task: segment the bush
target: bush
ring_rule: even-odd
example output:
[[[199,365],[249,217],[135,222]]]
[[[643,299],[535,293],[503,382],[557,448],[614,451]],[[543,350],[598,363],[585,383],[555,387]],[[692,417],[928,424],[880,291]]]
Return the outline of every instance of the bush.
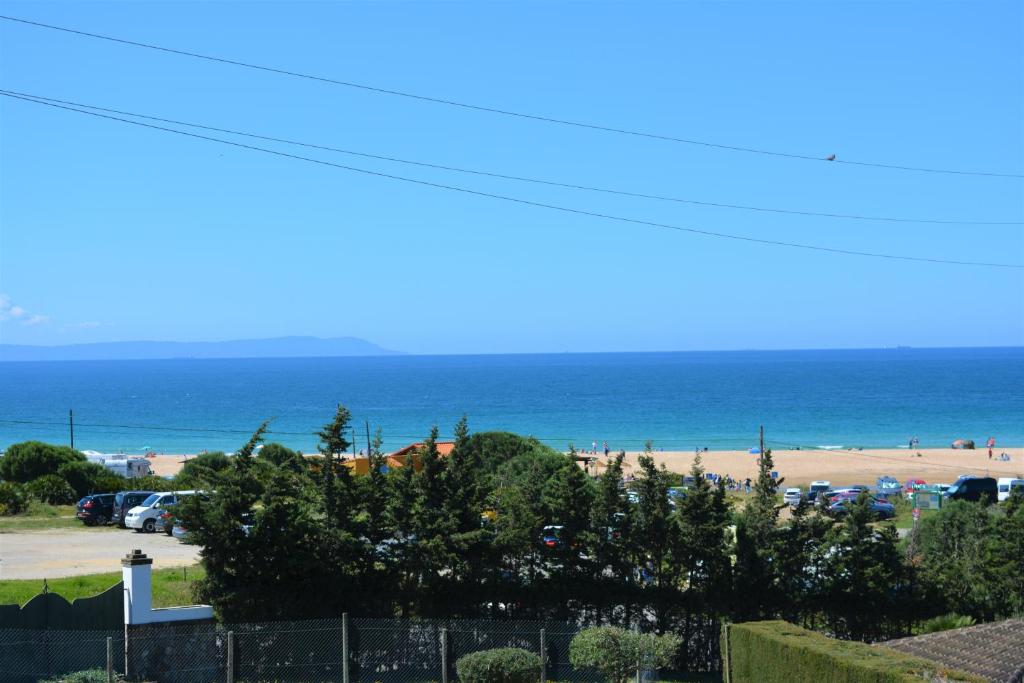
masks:
[[[605,626],[586,629],[577,634],[570,643],[569,658],[574,667],[596,669],[611,683],[627,683],[639,670],[651,670],[670,666],[682,642],[677,636],[670,634],[659,636],[647,633],[637,633],[616,627]]]
[[[541,669],[541,661],[538,655],[519,648],[499,648],[472,653],[459,658],[455,664],[460,683],[534,683],[539,680]]]
[[[58,469],[57,474],[68,482],[78,499],[91,493],[108,493],[122,490],[125,479],[97,463],[81,461],[73,461],[61,465]]]
[[[107,676],[105,671],[101,669],[92,669],[64,675],[60,677],[40,682],[42,683],[107,683]],[[115,683],[125,683],[126,680],[120,674],[114,673],[114,679]]]
[[[946,669],[938,664],[915,658],[887,648],[854,641],[839,641],[782,621],[765,621],[733,624],[728,627],[729,655],[727,665],[731,663],[731,680],[735,683],[757,682],[772,683],[819,683],[823,681],[842,681],[850,683],[909,683],[923,680],[979,681],[983,679],[961,672]]]
[[[186,460],[182,468],[174,478],[174,487],[180,490],[196,488],[201,488],[206,484],[219,472],[229,467],[232,462],[225,453],[217,451],[200,454]]]
[[[85,455],[66,446],[57,446],[36,441],[29,441],[11,445],[0,460],[0,478],[7,481],[26,483],[45,475],[57,473],[61,465],[70,462],[86,460]]]
[[[973,617],[954,613],[943,615],[922,622],[915,631],[916,634],[926,634],[967,627],[974,625],[976,620]]]
[[[53,505],[61,505],[76,502],[75,492],[69,484],[61,477],[55,474],[48,474],[34,480],[26,485],[28,493],[39,501]]]
[[[16,515],[26,510],[30,501],[30,497],[24,486],[20,484],[12,482],[0,482],[0,516]]]

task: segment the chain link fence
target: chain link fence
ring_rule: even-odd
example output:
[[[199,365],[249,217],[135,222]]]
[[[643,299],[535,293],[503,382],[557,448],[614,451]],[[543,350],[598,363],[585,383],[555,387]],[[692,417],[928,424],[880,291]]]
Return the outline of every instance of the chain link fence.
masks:
[[[596,672],[575,670],[568,661],[569,644],[580,628],[576,624],[555,622],[475,620],[413,620],[353,618],[245,624],[222,624],[208,622],[130,626],[125,644],[125,631],[0,630],[0,681],[12,683],[34,683],[85,670],[96,670],[100,680],[108,669],[113,681],[120,675],[132,681],[153,681],[161,683],[286,683],[340,682],[345,683],[453,683],[457,680],[455,662],[466,653],[501,647],[517,647],[543,655],[545,680],[563,683],[601,681]]]

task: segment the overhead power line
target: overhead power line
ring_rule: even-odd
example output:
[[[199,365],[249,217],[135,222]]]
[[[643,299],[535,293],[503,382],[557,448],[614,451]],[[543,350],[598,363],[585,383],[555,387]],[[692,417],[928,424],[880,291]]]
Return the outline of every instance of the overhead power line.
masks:
[[[373,159],[441,170],[521,182],[630,197],[703,206],[782,214],[872,221],[929,224],[1007,226],[1024,224],[1024,221],[990,221],[922,219],[821,212],[724,203],[665,196],[547,180],[405,159],[311,143],[160,117],[15,91],[6,91],[13,94],[38,100],[177,125],[314,149]]]
[[[147,49],[219,63],[372,92],[461,108],[465,109],[559,125],[716,149],[786,158],[904,171],[992,177],[1024,178],[1024,174],[934,168],[841,159],[830,157],[776,151],[757,148],[717,143],[571,120],[453,100],[321,76],[162,46],[9,16],[0,15],[0,19],[41,28]]]
[[[859,251],[801,243],[764,239],[626,217],[545,203],[385,173],[222,139],[67,106],[17,95],[0,89],[0,95],[18,100],[133,125],[278,156],[341,169],[357,173],[429,187],[566,213],[603,219],[648,227],[672,230],[716,238],[759,244],[854,256],[949,265],[974,266],[996,268],[1024,269],[1024,264],[966,261]]]

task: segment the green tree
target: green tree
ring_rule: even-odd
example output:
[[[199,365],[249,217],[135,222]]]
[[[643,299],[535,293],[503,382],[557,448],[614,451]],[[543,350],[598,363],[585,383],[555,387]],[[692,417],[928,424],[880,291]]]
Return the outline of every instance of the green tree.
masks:
[[[728,599],[731,582],[731,569],[730,544],[727,538],[727,529],[731,521],[730,507],[726,497],[723,480],[714,486],[706,479],[701,457],[697,455],[690,472],[694,482],[677,506],[679,529],[678,542],[674,549],[675,564],[684,572],[683,582],[685,586],[688,609],[687,628],[692,615],[701,615],[714,618],[726,612],[729,608]]]
[[[286,447],[279,443],[272,442],[264,445],[257,453],[257,459],[270,464],[278,468],[289,470],[297,473],[301,473],[307,471],[305,459],[301,453]]]
[[[200,454],[186,460],[181,469],[174,477],[174,488],[181,490],[206,487],[212,482],[216,480],[216,474],[229,468],[232,460],[221,451],[214,451]]]
[[[832,518],[816,513],[805,499],[793,508],[789,522],[778,529],[776,552],[781,600],[779,601],[781,616],[789,622],[813,628],[818,614],[826,605],[822,599],[823,561],[827,547],[825,540],[834,523]]]
[[[87,460],[83,454],[66,446],[58,446],[35,441],[28,441],[11,445],[0,460],[0,476],[4,481],[26,483],[45,475],[56,475],[61,465],[71,462]]]
[[[825,581],[824,593],[829,630],[837,637],[871,642],[901,635],[901,618],[906,611],[904,602],[912,599],[902,555],[898,548],[898,537],[894,526],[890,524],[875,527],[876,516],[870,507],[871,496],[864,492],[848,505],[842,523],[835,526],[828,540],[828,550],[823,565]]]
[[[914,545],[919,555],[921,578],[936,591],[947,606],[943,611],[972,616],[980,620],[992,620],[999,609],[1004,597],[999,594],[993,573],[995,558],[991,557],[994,518],[983,504],[964,501],[948,501],[941,509],[922,520],[918,528]]]
[[[114,492],[125,489],[127,485],[127,480],[99,464],[80,460],[73,460],[59,466],[57,474],[66,481],[74,491],[76,496],[80,498],[91,493],[105,493]]]
[[[778,523],[781,506],[777,501],[777,491],[783,480],[772,478],[771,473],[774,466],[770,448],[761,455],[758,461],[758,475],[751,498],[742,512],[737,515],[734,605],[734,615],[741,620],[773,618],[778,613],[780,593],[779,587],[780,579],[777,557]]]
[[[352,478],[348,467],[341,465],[340,460],[352,444],[345,436],[348,432],[351,415],[346,407],[339,405],[331,422],[325,425],[317,435],[320,439],[317,448],[322,457],[320,476],[325,513],[328,525],[339,530],[350,531],[352,519]]]

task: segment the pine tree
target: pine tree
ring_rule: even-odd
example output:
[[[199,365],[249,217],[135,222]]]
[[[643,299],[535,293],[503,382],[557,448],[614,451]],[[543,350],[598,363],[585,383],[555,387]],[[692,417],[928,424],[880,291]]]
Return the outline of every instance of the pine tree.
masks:
[[[323,495],[325,513],[329,524],[339,529],[349,530],[351,520],[352,488],[351,475],[347,467],[340,465],[339,460],[351,445],[346,436],[351,413],[344,406],[338,405],[333,420],[322,428],[318,435],[320,439],[317,450],[322,454],[321,475],[321,484]]]
[[[733,610],[736,618],[742,620],[774,618],[778,614],[780,597],[779,584],[780,579],[777,559],[778,522],[781,506],[777,501],[777,491],[783,480],[772,478],[771,472],[774,465],[770,448],[759,457],[759,470],[753,493],[745,508],[737,517],[734,603]]]
[[[690,611],[714,617],[728,610],[728,597],[731,586],[731,570],[730,545],[727,540],[727,529],[731,520],[723,482],[713,487],[705,477],[700,455],[695,457],[690,473],[695,482],[677,505],[677,516],[680,528],[678,542],[673,553],[679,567],[685,572],[684,583],[687,588],[687,602]]]

